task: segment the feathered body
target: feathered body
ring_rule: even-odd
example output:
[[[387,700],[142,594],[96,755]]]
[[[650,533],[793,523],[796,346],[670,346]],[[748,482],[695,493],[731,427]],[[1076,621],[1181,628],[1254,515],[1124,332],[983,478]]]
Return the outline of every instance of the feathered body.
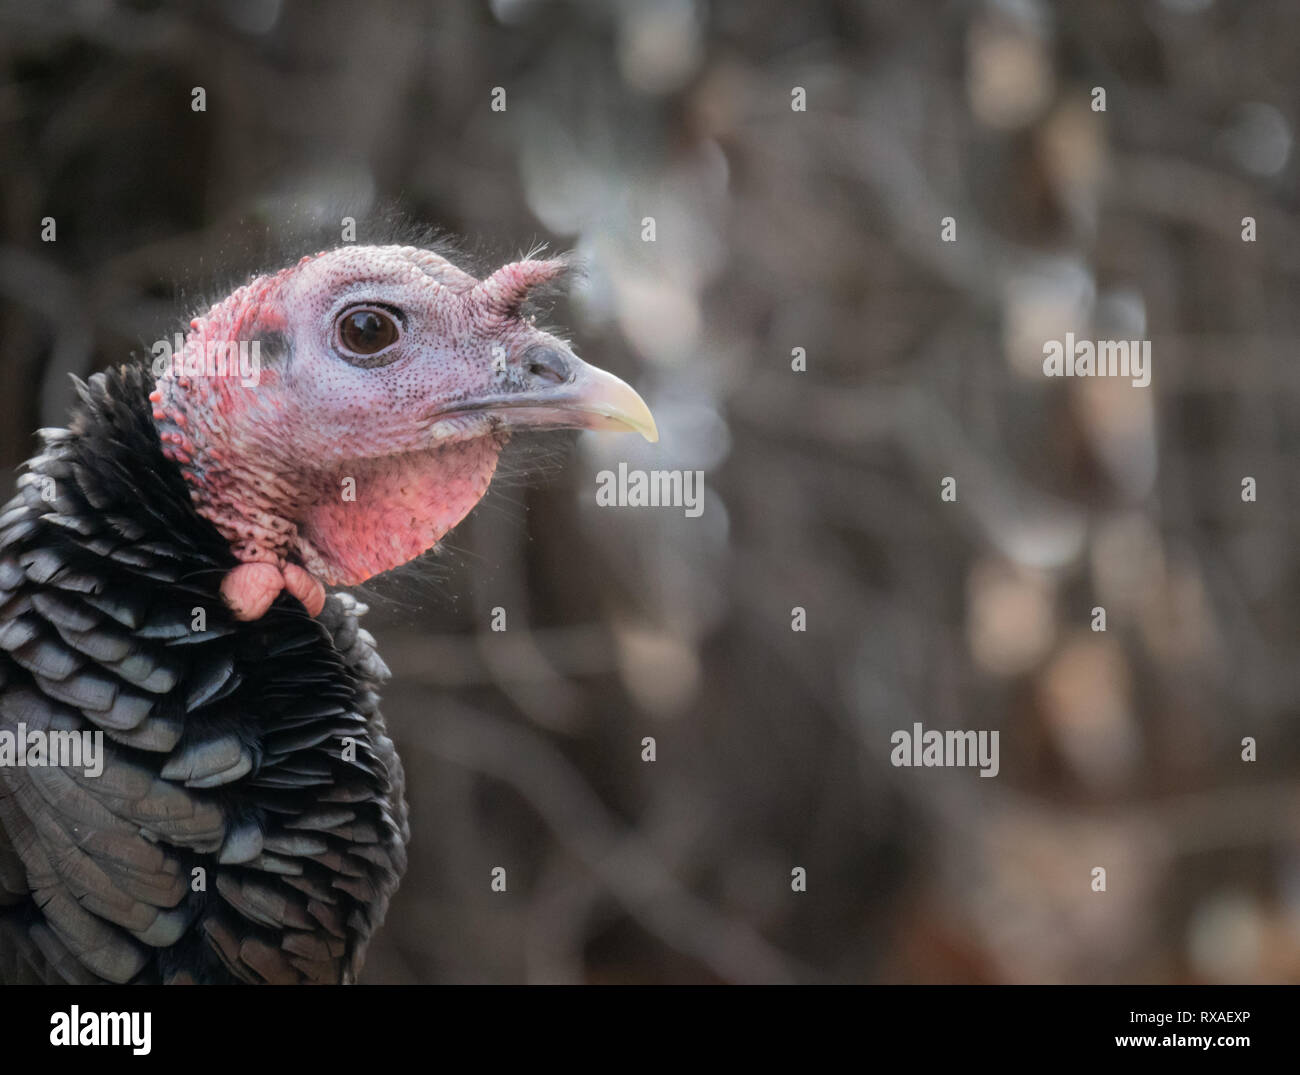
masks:
[[[218,584],[236,562],[225,539],[193,509],[188,487],[161,451],[151,419],[144,370],[127,368],[91,378],[71,430],[46,431],[44,452],[31,461],[20,492],[0,517],[0,729],[95,729],[104,731],[104,770],[96,779],[63,768],[0,766],[0,979],[45,982],[345,982],[352,978],[403,871],[408,832],[401,765],[384,729],[376,692],[388,673],[357,621],[362,608],[345,595],[332,595],[316,620],[286,593],[257,621],[238,622],[222,604]]]

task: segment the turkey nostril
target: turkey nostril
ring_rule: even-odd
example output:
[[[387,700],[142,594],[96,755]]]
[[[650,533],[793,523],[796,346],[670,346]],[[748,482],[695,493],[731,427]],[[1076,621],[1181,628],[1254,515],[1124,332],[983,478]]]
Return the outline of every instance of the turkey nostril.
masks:
[[[553,348],[536,345],[527,350],[523,356],[522,365],[528,376],[532,379],[555,385],[562,384],[568,380],[570,374],[569,365],[564,355]]]

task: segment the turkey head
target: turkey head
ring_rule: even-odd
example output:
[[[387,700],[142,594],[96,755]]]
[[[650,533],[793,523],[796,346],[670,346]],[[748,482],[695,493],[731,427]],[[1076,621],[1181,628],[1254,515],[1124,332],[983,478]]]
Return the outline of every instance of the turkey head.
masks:
[[[181,468],[196,508],[228,540],[240,564],[223,579],[221,594],[238,619],[257,620],[286,589],[315,616],[324,604],[324,585],[351,586],[421,555],[464,518],[488,489],[501,449],[515,430],[570,428],[639,432],[656,441],[655,423],[643,400],[623,381],[580,360],[565,342],[537,328],[521,311],[531,289],[554,280],[567,268],[561,259],[515,261],[479,281],[435,252],[402,246],[349,246],[309,257],[277,274],[259,277],[192,321],[181,352],[162,370],[150,399],[164,454]]]

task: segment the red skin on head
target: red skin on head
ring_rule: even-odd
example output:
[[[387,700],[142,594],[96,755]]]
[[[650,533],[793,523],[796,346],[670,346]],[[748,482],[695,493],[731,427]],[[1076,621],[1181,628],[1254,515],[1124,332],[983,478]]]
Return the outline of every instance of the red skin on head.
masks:
[[[325,585],[353,585],[414,558],[432,546],[470,511],[488,488],[504,438],[484,416],[437,423],[439,409],[500,386],[496,348],[516,353],[531,343],[551,339],[516,316],[529,288],[552,278],[565,267],[558,261],[525,261],[503,267],[481,283],[432,252],[400,247],[346,247],[305,259],[273,276],[259,277],[192,322],[179,363],[162,374],[151,398],[164,454],[177,463],[189,484],[196,509],[218,528],[242,563],[224,578],[220,591],[238,619],[258,619],[285,589],[314,616],[324,607]],[[401,311],[402,337],[378,368],[360,367],[339,352],[335,327],[341,314],[357,306]],[[207,360],[212,344],[259,342],[261,366],[249,385],[235,363],[219,368]]]

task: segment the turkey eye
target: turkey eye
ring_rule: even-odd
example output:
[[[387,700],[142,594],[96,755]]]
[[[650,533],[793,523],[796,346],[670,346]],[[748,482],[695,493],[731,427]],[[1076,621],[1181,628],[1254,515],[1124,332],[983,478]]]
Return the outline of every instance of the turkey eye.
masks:
[[[345,311],[338,323],[338,336],[342,348],[352,356],[371,358],[378,355],[394,344],[400,335],[397,323],[391,315],[382,310],[371,308],[361,308]],[[377,363],[363,363],[359,365],[373,365]]]

